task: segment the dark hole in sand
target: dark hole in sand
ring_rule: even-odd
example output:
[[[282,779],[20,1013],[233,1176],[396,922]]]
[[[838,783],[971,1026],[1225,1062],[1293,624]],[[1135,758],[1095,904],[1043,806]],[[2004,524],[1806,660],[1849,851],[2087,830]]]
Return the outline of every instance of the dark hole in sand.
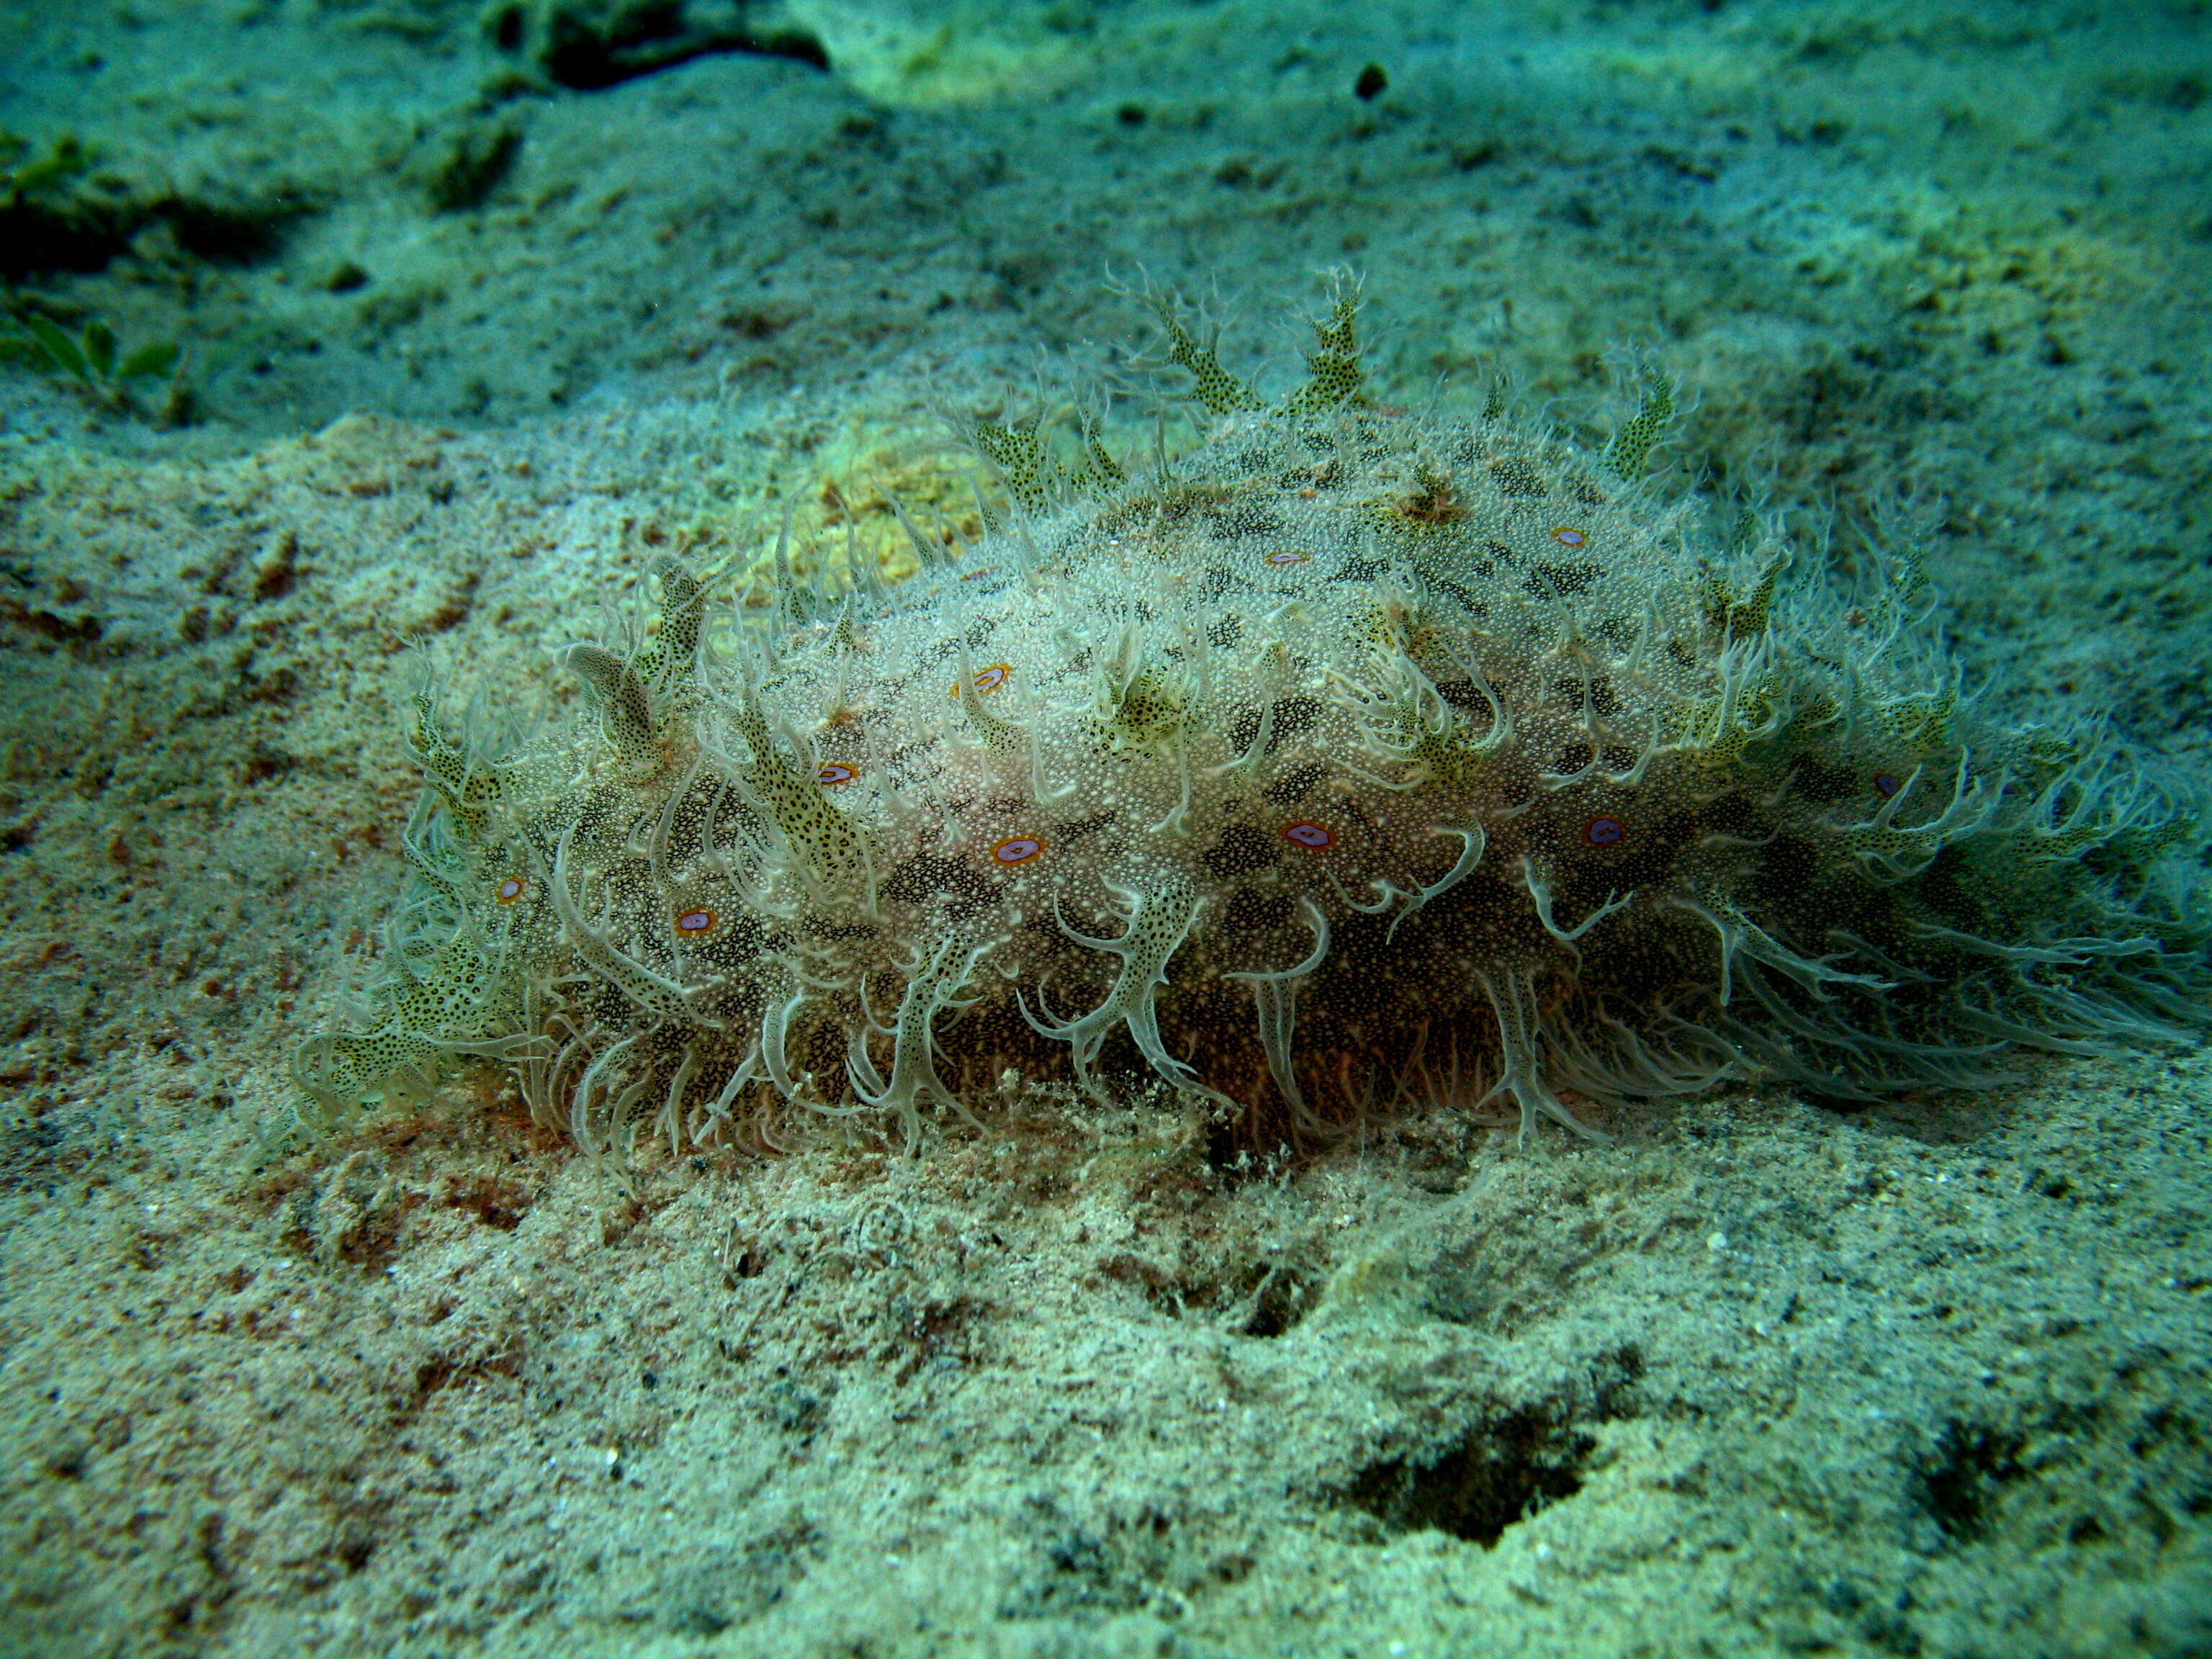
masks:
[[[1428,1449],[1372,1462],[1359,1472],[1340,1494],[1344,1502],[1374,1516],[1392,1534],[1432,1529],[1488,1548],[1494,1547],[1509,1527],[1578,1492],[1595,1438],[1554,1406],[1539,1405],[1481,1419],[1459,1439]]]

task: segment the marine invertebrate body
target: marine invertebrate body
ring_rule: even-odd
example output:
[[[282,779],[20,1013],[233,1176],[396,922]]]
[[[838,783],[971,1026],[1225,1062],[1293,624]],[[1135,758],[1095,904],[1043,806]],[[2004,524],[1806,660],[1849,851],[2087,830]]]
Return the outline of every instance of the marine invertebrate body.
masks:
[[[758,1115],[809,1114],[913,1139],[927,1115],[966,1115],[1006,1069],[1100,1092],[1145,1073],[1267,1135],[1325,1131],[1370,1112],[1431,1103],[1580,1131],[1610,1104],[1765,1076],[1844,1097],[1988,1079],[2009,1047],[2071,1048],[2191,1029],[2203,984],[2201,927],[2158,872],[2192,829],[2100,733],[2008,726],[1978,708],[1923,622],[1912,568],[1845,595],[1771,531],[1723,544],[1692,501],[1662,501],[1638,479],[1673,410],[1663,380],[1603,451],[1524,428],[1499,410],[1460,424],[1383,412],[1363,395],[1352,297],[1340,290],[1297,392],[1270,404],[1164,305],[1169,359],[1189,373],[1206,441],[1188,457],[1127,468],[1085,430],[1061,449],[1036,419],[972,427],[1012,505],[977,547],[923,547],[924,568],[892,590],[867,566],[777,584],[765,604],[725,605],[696,572],[665,559],[651,634],[565,653],[595,705],[585,721],[503,747],[447,729],[426,690],[411,733],[427,788],[404,841],[414,878],[373,1010],[300,1048],[295,1074],[323,1109],[427,1085],[454,1054],[509,1066],[534,1110],[594,1149],[730,1136]]]

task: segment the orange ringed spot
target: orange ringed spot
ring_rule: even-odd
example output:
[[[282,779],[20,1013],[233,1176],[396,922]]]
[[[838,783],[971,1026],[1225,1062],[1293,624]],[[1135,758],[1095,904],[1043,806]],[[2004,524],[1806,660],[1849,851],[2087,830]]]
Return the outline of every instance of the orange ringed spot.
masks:
[[[817,783],[825,787],[835,787],[853,781],[858,775],[857,769],[848,764],[832,763],[821,765],[817,769]]]
[[[1278,550],[1263,556],[1263,562],[1273,566],[1286,566],[1310,562],[1310,555],[1293,550]]]
[[[978,695],[988,695],[999,690],[1006,684],[1012,672],[1011,665],[1000,663],[993,665],[975,672],[971,680],[973,689]],[[961,687],[956,680],[950,693],[955,702],[960,698]]]
[[[497,902],[502,905],[514,903],[521,897],[526,890],[526,881],[519,876],[511,876],[500,882],[495,890],[495,896]]]
[[[1327,827],[1317,823],[1301,821],[1285,826],[1281,832],[1285,838],[1299,846],[1316,850],[1325,849],[1333,845],[1334,836]]]
[[[717,921],[716,915],[710,908],[700,907],[679,914],[675,919],[674,926],[679,933],[687,936],[702,935],[713,930]]]
[[[1559,526],[1553,531],[1554,540],[1562,545],[1570,548],[1580,548],[1585,545],[1588,538],[1585,532],[1580,529],[1571,526]]]
[[[1616,818],[1599,815],[1591,818],[1583,825],[1583,838],[1586,844],[1595,847],[1610,847],[1620,842],[1626,834],[1625,826]]]
[[[1018,865],[1036,859],[1044,849],[1043,841],[1032,837],[1017,837],[1000,842],[992,848],[992,856],[996,863],[1005,866]]]

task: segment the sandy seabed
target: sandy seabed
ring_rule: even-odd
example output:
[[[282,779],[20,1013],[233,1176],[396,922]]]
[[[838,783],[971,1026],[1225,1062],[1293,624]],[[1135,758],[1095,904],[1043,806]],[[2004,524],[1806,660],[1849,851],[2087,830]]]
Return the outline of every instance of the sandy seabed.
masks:
[[[2212,1063],[2201,1050],[2033,1061],[2011,1089],[1845,1115],[1767,1089],[1611,1115],[1606,1146],[1511,1138],[1419,1115],[1294,1159],[1229,1155],[1174,1103],[1139,1094],[1111,1113],[1018,1089],[911,1158],[858,1142],[769,1158],[648,1156],[618,1179],[538,1128],[495,1077],[460,1076],[434,1109],[295,1134],[283,1060],[368,965],[413,785],[397,715],[420,638],[460,686],[520,709],[573,696],[548,663],[671,544],[742,545],[794,499],[803,529],[896,553],[888,495],[957,517],[968,487],[933,408],[981,407],[1100,364],[1142,321],[1106,273],[1206,288],[1240,302],[1243,362],[1295,362],[1276,319],[1340,264],[1367,274],[1376,382],[1403,402],[1478,400],[1495,362],[1566,422],[1605,419],[1609,350],[1652,352],[1697,398],[1669,457],[1679,485],[1758,486],[1812,525],[1915,499],[1961,656],[2021,712],[2094,706],[2185,787],[2205,787],[2212,653],[2206,520],[2212,37],[2200,8],[1827,4],[963,7],[832,0],[776,13],[684,6],[665,66],[574,51],[611,7],[143,3],[101,10],[1,5],[0,126],[97,153],[51,211],[9,208],[1,264],[50,315],[185,343],[190,423],[109,411],[21,368],[0,371],[0,1652],[75,1655],[1534,1656],[2212,1654]]]

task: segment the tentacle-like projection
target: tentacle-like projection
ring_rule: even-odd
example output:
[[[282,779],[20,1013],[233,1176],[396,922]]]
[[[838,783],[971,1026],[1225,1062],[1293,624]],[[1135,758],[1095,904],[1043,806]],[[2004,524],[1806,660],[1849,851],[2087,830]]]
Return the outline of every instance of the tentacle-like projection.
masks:
[[[1510,969],[1480,971],[1477,978],[1496,1018],[1500,1053],[1500,1076],[1489,1092],[1476,1103],[1476,1109],[1501,1095],[1510,1095],[1520,1114],[1519,1134],[1523,1142],[1539,1118],[1550,1118],[1587,1139],[1605,1139],[1607,1136],[1578,1119],[1559,1098],[1547,1079],[1541,1007],[1532,969]]]
[[[572,823],[562,833],[550,871],[539,865],[550,898],[577,954],[634,1003],[653,1016],[702,1030],[720,1030],[720,1023],[704,1013],[699,1006],[714,988],[712,982],[687,986],[665,975],[618,948],[603,930],[592,927],[580,914],[570,888],[572,846],[576,827]]]
[[[1583,959],[1579,941],[1601,922],[1627,907],[1636,896],[1633,889],[1626,895],[1608,894],[1607,899],[1571,928],[1562,927],[1553,913],[1554,894],[1547,876],[1533,860],[1524,857],[1519,863],[1520,875],[1544,932],[1567,949],[1578,963]]]
[[[1188,934],[1201,903],[1188,884],[1177,882],[1152,894],[1115,889],[1131,902],[1124,933],[1117,939],[1096,938],[1078,933],[1054,909],[1062,933],[1078,944],[1115,956],[1121,964],[1104,1000],[1086,1016],[1060,1023],[1040,1018],[1022,1003],[1023,1014],[1041,1035],[1068,1043],[1078,1082],[1089,1092],[1103,1093],[1092,1067],[1102,1044],[1115,1026],[1126,1024],[1139,1050],[1157,1073],[1178,1087],[1208,1095],[1218,1095],[1182,1060],[1168,1054],[1158,1029],[1157,992],[1167,985],[1166,965]]]
[[[1330,931],[1326,915],[1309,899],[1300,904],[1300,921],[1315,934],[1315,947],[1306,958],[1288,969],[1273,972],[1242,970],[1224,974],[1223,977],[1252,983],[1261,1043],[1270,1076],[1301,1126],[1311,1127],[1313,1120],[1296,1076],[1292,1048],[1296,997],[1299,986],[1320,969],[1327,957]]]
[[[910,974],[895,1022],[888,1032],[894,1044],[889,1079],[880,1074],[869,1053],[866,1027],[855,1030],[849,1040],[847,1066],[854,1092],[866,1106],[894,1112],[903,1124],[909,1144],[920,1134],[917,1106],[927,1103],[975,1123],[974,1114],[943,1081],[937,1070],[933,1022],[939,1012],[970,1006],[958,996],[993,945],[988,942],[968,945],[956,938],[945,938]]]
[[[1457,836],[1462,839],[1462,850],[1453,864],[1437,882],[1423,887],[1408,897],[1407,903],[1392,921],[1385,943],[1394,939],[1398,929],[1408,918],[1466,878],[1478,866],[1486,846],[1486,834],[1480,824],[1464,828],[1450,824],[1434,827],[1428,832],[1434,836]]]

